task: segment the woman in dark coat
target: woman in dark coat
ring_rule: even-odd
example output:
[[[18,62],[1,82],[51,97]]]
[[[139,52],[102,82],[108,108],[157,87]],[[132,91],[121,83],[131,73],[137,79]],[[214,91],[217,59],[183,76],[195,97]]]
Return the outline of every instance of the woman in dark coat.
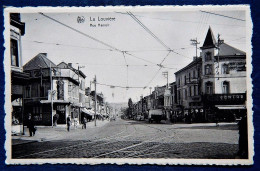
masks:
[[[29,130],[30,136],[34,136],[35,134],[35,125],[32,117],[30,113],[29,114],[27,126]]]

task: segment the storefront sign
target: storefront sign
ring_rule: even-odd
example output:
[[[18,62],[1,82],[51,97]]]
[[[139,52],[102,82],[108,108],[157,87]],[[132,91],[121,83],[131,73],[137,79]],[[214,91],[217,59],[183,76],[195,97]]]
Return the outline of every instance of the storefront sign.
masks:
[[[204,95],[207,97],[203,100],[207,103],[207,102],[212,103],[223,103],[227,104],[231,103],[244,102],[246,99],[246,94],[244,93],[241,93],[237,94],[218,94],[208,95]]]
[[[231,62],[228,64],[229,70],[246,71],[246,62]]]
[[[57,108],[58,111],[65,111],[65,106],[63,105],[58,105]]]

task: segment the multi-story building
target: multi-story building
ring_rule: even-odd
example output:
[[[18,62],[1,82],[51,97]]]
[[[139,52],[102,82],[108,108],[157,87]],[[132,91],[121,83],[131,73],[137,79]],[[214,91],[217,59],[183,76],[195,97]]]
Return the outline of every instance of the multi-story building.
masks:
[[[203,45],[201,48],[202,64],[201,89],[203,96],[203,101],[206,114],[207,114],[208,120],[212,120],[212,118],[216,118],[220,120],[225,120],[229,121],[233,120],[237,117],[243,115],[246,111],[246,104],[245,106],[247,86],[246,81],[246,53],[227,44],[222,40],[218,40],[217,43],[210,27],[209,29]]]
[[[182,114],[186,121],[194,121],[201,122],[206,121],[221,120],[230,121],[246,112],[246,108],[245,104],[246,98],[246,53],[227,44],[220,40],[216,41],[211,28],[209,28],[201,50],[202,50],[200,57],[195,57],[191,63],[175,73],[177,85],[177,103],[182,109]]]
[[[81,82],[83,85],[84,81],[80,82],[80,77],[85,78],[85,75],[77,70],[74,69],[70,66],[65,63],[60,63],[57,67],[52,61],[48,59],[46,53],[40,53],[25,64],[23,68],[25,72],[29,74],[29,80],[27,85],[25,89],[25,95],[24,102],[26,114],[31,113],[37,125],[45,125],[49,126],[53,124],[53,122],[57,117],[57,124],[66,124],[66,117],[70,116],[74,121],[80,121],[80,109],[81,105],[79,95],[79,89]]]
[[[68,89],[65,92],[66,95],[68,92],[68,101],[71,102],[70,108],[70,112],[71,116],[73,119],[77,118],[77,119],[81,124],[82,120],[81,113],[81,109],[85,108],[86,107],[85,98],[85,80],[86,76],[85,75],[79,68],[78,66],[78,69],[73,68],[72,64],[70,63],[66,64],[65,62],[61,62],[58,66],[57,70],[53,76],[58,82],[56,83],[59,83],[59,87],[57,88],[61,89],[63,87],[63,83],[67,88],[68,85]],[[58,97],[61,95],[57,93]]]
[[[178,117],[181,118],[191,121],[191,120],[193,116],[193,120],[200,116],[201,115],[203,107],[202,101],[201,90],[201,69],[202,61],[201,57],[194,57],[192,62],[190,63],[186,66],[175,73],[177,86],[177,103],[179,106],[174,110],[178,110]],[[182,109],[180,113],[180,108]]]
[[[21,42],[21,38],[25,33],[25,23],[21,22],[20,19],[20,14],[16,13],[11,13],[10,16],[10,53],[11,75],[11,92],[12,114],[12,133],[15,134],[19,133],[23,133],[23,123],[24,117],[23,112],[24,114],[23,101],[23,94],[24,88],[22,88],[26,85],[29,75],[23,72],[22,63]]]

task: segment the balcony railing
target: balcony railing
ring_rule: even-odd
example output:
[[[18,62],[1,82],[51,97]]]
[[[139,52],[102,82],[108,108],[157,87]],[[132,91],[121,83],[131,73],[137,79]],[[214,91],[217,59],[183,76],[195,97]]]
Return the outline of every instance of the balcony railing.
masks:
[[[56,69],[54,72],[53,70],[53,76],[60,77],[65,77],[73,79],[77,81],[78,81],[78,77],[77,73],[76,73],[70,69],[64,68],[60,69]]]

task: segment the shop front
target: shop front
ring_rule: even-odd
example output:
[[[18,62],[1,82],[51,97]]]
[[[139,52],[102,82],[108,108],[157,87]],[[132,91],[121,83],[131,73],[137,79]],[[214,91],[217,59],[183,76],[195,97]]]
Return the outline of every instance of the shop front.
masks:
[[[244,116],[247,112],[246,105],[246,93],[239,93],[235,94],[220,94],[204,95],[203,97],[203,101],[205,109],[205,114],[207,118],[207,121],[212,122],[232,122],[236,120],[236,118],[238,118]]]

